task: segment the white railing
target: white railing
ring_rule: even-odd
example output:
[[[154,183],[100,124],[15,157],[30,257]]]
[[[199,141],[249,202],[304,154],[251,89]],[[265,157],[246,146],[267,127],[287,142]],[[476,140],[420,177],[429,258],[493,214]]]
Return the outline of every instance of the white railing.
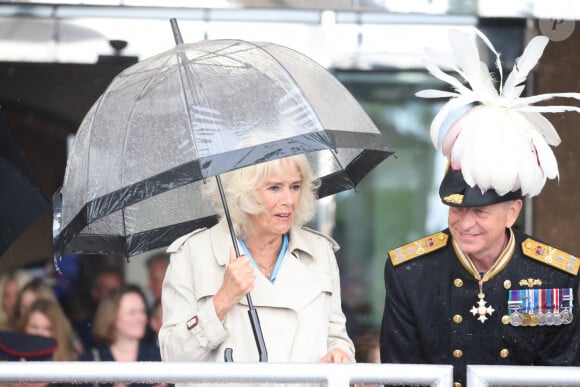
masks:
[[[0,362],[0,382],[50,382],[54,383],[131,382],[158,383],[162,382],[221,383],[317,383],[326,384],[331,387],[346,387],[355,383],[406,384],[416,384],[445,387],[453,385],[453,371],[450,365],[380,364],[341,364],[319,363],[219,363],[179,362],[48,362]]]
[[[472,387],[481,387],[506,385],[517,386],[580,386],[580,367],[531,366],[513,366],[467,365],[467,386]]]
[[[453,371],[451,365],[383,364],[333,364],[311,363],[212,363],[186,362],[48,362],[0,362],[0,384],[8,382],[50,382],[54,383],[131,382],[158,383],[162,382],[221,383],[315,383],[326,384],[331,387],[346,387],[355,383],[396,384],[414,384],[444,387],[453,385]],[[506,385],[517,386],[580,386],[580,367],[531,366],[467,365],[467,387],[482,387]]]

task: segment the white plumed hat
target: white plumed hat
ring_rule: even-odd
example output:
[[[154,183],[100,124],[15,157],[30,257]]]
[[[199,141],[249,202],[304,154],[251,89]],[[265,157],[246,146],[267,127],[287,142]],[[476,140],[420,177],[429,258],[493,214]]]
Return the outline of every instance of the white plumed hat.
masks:
[[[534,196],[540,193],[547,179],[558,178],[558,164],[550,146],[559,145],[560,139],[554,127],[542,114],[569,111],[580,112],[580,108],[573,106],[534,106],[535,103],[557,97],[580,99],[580,93],[555,93],[521,97],[527,76],[539,60],[549,40],[546,36],[536,36],[529,43],[522,54],[516,61],[504,84],[499,54],[485,35],[477,29],[473,29],[473,33],[453,29],[448,33],[453,56],[428,51],[425,60],[426,67],[431,74],[452,86],[455,91],[429,90],[419,91],[416,95],[423,98],[450,98],[432,121],[430,132],[435,148],[441,147],[442,153],[450,160],[450,170],[460,171],[467,185],[480,188],[482,194],[488,190],[495,190],[500,197],[511,192],[521,191],[522,195]],[[500,78],[498,90],[494,85],[492,77],[485,63],[481,61],[476,43],[479,37],[494,54]],[[452,123],[439,145],[439,136],[443,123],[450,114],[464,109],[469,106],[473,106]],[[456,78],[444,72],[443,68],[451,69],[459,74],[469,85],[465,85]]]

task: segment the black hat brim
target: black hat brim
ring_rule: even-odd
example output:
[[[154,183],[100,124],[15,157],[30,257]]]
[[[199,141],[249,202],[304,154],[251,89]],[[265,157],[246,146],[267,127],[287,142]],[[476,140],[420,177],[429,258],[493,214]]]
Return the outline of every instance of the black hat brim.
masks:
[[[17,361],[21,360],[34,361],[50,360],[57,347],[57,343],[55,339],[49,338],[42,336],[20,333],[4,331],[0,331],[0,360]]]
[[[472,187],[466,183],[460,170],[455,170],[448,168],[439,189],[439,194],[443,204],[454,207],[480,207],[518,199],[522,199],[522,194],[521,190],[511,191],[504,195],[499,195],[495,190],[491,189],[483,191],[477,186]]]

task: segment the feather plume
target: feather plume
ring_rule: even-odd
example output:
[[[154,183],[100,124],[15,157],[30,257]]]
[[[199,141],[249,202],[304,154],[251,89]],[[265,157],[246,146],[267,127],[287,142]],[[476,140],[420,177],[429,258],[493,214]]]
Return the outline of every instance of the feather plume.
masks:
[[[521,84],[525,82],[529,73],[540,59],[549,40],[546,36],[535,36],[529,43],[525,49],[523,54],[516,61],[511,72],[506,80],[503,90],[503,95],[507,98],[518,98],[521,94],[524,88]]]
[[[542,113],[573,111],[580,113],[580,107],[560,105],[542,106],[532,104],[558,97],[580,100],[580,93],[553,93],[524,97],[520,97],[525,87],[526,78],[537,64],[549,40],[545,35],[532,38],[505,81],[502,85],[503,73],[499,54],[488,39],[481,31],[474,29],[473,34],[453,29],[449,33],[453,56],[428,51],[424,62],[427,69],[432,75],[452,86],[453,92],[438,90],[422,90],[415,94],[422,98],[450,98],[431,122],[430,134],[434,145],[438,150],[442,123],[451,115],[475,103],[469,110],[454,122],[443,136],[441,143],[441,151],[449,160],[453,169],[460,169],[465,180],[471,186],[477,186],[483,191],[494,189],[500,196],[521,189],[523,195],[535,196],[540,193],[547,179],[555,179],[559,177],[557,161],[550,146],[558,146],[561,141],[556,129]],[[476,43],[478,37],[496,57],[495,61],[500,77],[497,90],[489,70],[480,58]],[[444,72],[443,67],[456,72],[469,86],[465,85],[459,79]]]

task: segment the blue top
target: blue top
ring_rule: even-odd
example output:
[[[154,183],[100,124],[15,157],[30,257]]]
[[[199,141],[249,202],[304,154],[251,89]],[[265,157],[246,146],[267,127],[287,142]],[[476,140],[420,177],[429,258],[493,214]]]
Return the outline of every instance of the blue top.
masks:
[[[269,279],[271,283],[274,283],[278,273],[280,267],[284,257],[288,248],[288,243],[289,241],[288,234],[284,234],[283,239],[283,244],[279,254],[273,271]],[[260,271],[257,264],[250,253],[245,244],[242,240],[238,238],[238,241],[245,255],[249,257],[251,263],[254,267]]]
[[[116,361],[108,345],[101,345],[88,349],[79,359],[79,361]],[[141,341],[139,347],[137,361],[161,361],[160,351],[154,344],[146,341]],[[113,383],[84,383],[82,384],[77,384],[76,387],[113,387]],[[129,383],[127,387],[150,387],[158,383]]]

